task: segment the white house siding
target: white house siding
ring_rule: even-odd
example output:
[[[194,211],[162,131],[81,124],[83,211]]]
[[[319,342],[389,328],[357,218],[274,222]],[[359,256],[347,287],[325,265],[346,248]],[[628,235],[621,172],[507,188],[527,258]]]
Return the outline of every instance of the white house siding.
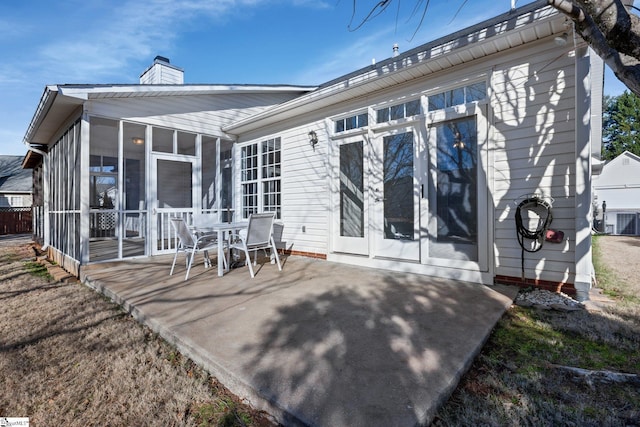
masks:
[[[277,129],[270,129],[263,136],[250,138],[245,142],[246,137],[242,137],[238,147],[263,141],[268,139],[280,137],[282,161],[281,191],[282,214],[279,221],[283,226],[281,239],[287,250],[307,255],[324,257],[327,253],[329,237],[327,229],[329,218],[327,168],[327,142],[324,137],[314,150],[309,143],[308,132],[313,129],[317,131],[323,124],[319,121],[292,128],[281,127]],[[236,173],[236,206],[241,207],[240,180]],[[236,171],[240,170],[239,147],[236,151]]]
[[[515,215],[517,205],[525,194],[537,193],[553,198],[553,221],[551,227],[565,232],[565,240],[562,244],[545,243],[541,251],[534,253],[525,253],[525,274],[527,278],[556,282],[573,282],[575,258],[575,194],[575,103],[574,60],[571,56],[573,46],[559,47],[549,43],[534,45],[496,66],[491,80],[492,96],[493,127],[490,134],[493,146],[493,174],[494,179],[493,198],[495,206],[495,236],[494,243],[496,276],[521,277],[521,249],[516,238]]]
[[[223,125],[260,112],[269,107],[286,101],[294,97],[289,93],[272,93],[254,94],[241,92],[225,95],[206,95],[172,96],[129,98],[109,98],[90,101],[88,105],[89,114],[138,122],[196,133],[201,133],[216,136],[225,136],[220,129]]]
[[[326,146],[337,143],[329,137],[331,130],[321,120],[376,108],[385,103],[394,104],[483,79],[487,80],[490,99],[487,111],[489,152],[487,169],[490,216],[494,218],[494,229],[488,219],[488,237],[494,241],[489,249],[490,277],[521,278],[521,250],[516,237],[515,209],[524,194],[539,193],[554,198],[552,228],[564,231],[566,238],[561,244],[546,243],[540,252],[525,255],[526,278],[553,283],[572,283],[574,278],[575,252],[575,171],[576,165],[575,142],[575,67],[571,53],[573,46],[560,48],[548,40],[531,44],[508,55],[487,58],[399,85],[317,111],[311,116],[298,117],[276,125],[281,129],[257,130],[260,135],[240,135],[240,141],[254,142],[278,136],[282,137],[283,168],[282,183],[282,219],[285,225],[284,238],[292,249],[304,252],[331,254],[331,218],[329,164],[330,151]],[[487,280],[487,275],[440,267],[341,255],[332,259],[372,266],[464,278],[468,280]],[[312,129],[316,131],[320,140],[314,152],[309,145],[307,133]],[[426,118],[422,117],[416,125],[418,132],[423,129]],[[298,120],[298,127],[286,129],[291,120]],[[381,129],[387,125],[372,125]]]
[[[631,231],[631,234],[640,234],[640,157],[626,151],[607,163],[603,168],[601,174],[594,179],[593,185],[600,216],[602,218],[602,203],[606,202],[605,232],[613,234],[620,234],[624,231],[626,235]],[[618,222],[619,214],[626,219],[635,216],[635,230],[623,230]]]

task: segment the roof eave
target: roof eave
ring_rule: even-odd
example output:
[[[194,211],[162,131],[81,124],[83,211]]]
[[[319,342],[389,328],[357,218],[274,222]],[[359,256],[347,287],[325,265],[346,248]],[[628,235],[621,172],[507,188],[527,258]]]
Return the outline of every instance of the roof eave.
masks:
[[[415,69],[487,43],[498,41],[500,37],[506,37],[514,31],[524,31],[531,23],[540,24],[552,19],[561,21],[563,19],[556,10],[547,5],[546,0],[540,0],[484,22],[415,48],[398,56],[361,69],[323,84],[315,91],[301,96],[255,115],[225,126],[222,130],[233,135],[252,131],[300,113],[306,110],[311,111],[328,106],[368,85],[387,80],[389,86],[397,84],[397,80],[402,80],[403,75],[409,76]],[[508,46],[496,51],[499,52],[513,48],[513,46]],[[529,41],[522,41],[523,45]]]
[[[201,85],[82,85],[64,84],[66,85],[50,85],[46,87],[25,135],[22,141],[28,146],[32,144],[47,145],[61,121],[67,118],[86,101],[92,99],[173,96],[213,95],[241,93],[286,93],[303,94],[315,90],[317,86],[277,85],[219,85],[213,84]],[[50,128],[45,127],[47,123],[51,124]]]

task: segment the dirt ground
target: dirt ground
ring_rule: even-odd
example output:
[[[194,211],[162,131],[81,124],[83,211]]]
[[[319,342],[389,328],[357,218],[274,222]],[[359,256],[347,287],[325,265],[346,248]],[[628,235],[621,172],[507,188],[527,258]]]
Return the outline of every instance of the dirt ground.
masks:
[[[640,295],[640,236],[599,236],[597,245],[603,260],[607,267],[614,272],[615,276],[626,284],[629,289],[633,290],[633,294]]]

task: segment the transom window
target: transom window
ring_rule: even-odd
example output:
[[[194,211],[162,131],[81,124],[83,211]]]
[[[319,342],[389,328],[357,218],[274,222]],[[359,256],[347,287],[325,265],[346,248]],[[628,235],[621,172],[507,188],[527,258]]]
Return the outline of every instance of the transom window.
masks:
[[[355,115],[335,120],[335,132],[337,133],[346,131],[354,129],[362,128],[368,126],[368,113],[363,113],[361,114]]]
[[[246,146],[241,148],[241,171],[240,169],[242,196],[242,218],[248,218],[250,214],[260,212],[276,212],[276,217],[281,218],[281,141],[279,137]]]
[[[389,106],[376,110],[377,116],[377,123],[382,123],[418,115],[421,114],[420,99],[414,100],[399,104]]]
[[[448,108],[454,106],[472,102],[484,100],[487,96],[486,91],[486,82],[479,82],[473,84],[458,88],[434,94],[428,97],[428,110],[433,111]]]

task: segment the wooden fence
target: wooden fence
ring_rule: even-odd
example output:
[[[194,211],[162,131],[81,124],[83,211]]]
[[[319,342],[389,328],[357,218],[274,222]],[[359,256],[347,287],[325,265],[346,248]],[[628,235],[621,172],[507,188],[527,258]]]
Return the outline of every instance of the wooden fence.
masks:
[[[15,234],[21,234],[32,233],[32,210],[29,206],[25,208],[0,208],[0,235]]]

